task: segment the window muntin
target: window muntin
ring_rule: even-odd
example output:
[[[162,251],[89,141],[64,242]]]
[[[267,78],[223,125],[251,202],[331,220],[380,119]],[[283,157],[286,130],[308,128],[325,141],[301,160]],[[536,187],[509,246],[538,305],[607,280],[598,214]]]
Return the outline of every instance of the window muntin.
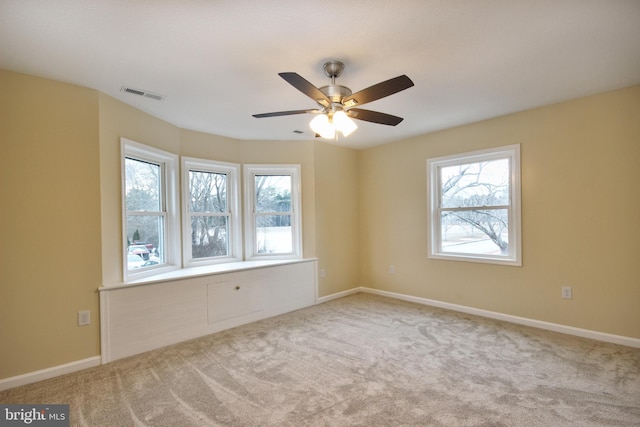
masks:
[[[429,220],[430,226],[429,257],[517,265],[521,265],[519,145],[487,150],[427,160],[429,185]]]
[[[246,254],[247,259],[264,258],[295,258],[302,257],[300,203],[300,169],[298,165],[289,166],[245,165],[246,197],[247,201]]]
[[[232,260],[240,260],[240,228],[238,199],[238,186],[239,166],[235,164],[209,161],[200,159],[183,158],[183,196],[185,200],[183,235],[183,256],[185,266],[198,265],[210,263],[228,262]]]
[[[123,192],[123,276],[124,281],[136,278],[143,277],[176,267],[175,244],[177,240],[175,233],[172,229],[176,219],[175,198],[175,186],[177,167],[177,156],[122,138]]]

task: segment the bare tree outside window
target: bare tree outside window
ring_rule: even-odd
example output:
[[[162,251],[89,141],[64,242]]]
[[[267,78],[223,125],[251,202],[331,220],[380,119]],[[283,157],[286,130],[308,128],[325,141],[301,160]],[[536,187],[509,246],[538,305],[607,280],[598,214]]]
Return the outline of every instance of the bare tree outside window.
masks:
[[[227,174],[207,172],[189,171],[189,177],[191,228],[192,258],[203,258],[227,256],[229,252],[229,212],[227,200]]]
[[[498,160],[451,166],[441,168],[441,180],[442,208],[441,215],[442,227],[447,231],[443,243],[443,250],[458,252],[471,252],[508,254],[508,235],[509,179],[510,175],[508,158]],[[494,245],[487,244],[489,239]]]

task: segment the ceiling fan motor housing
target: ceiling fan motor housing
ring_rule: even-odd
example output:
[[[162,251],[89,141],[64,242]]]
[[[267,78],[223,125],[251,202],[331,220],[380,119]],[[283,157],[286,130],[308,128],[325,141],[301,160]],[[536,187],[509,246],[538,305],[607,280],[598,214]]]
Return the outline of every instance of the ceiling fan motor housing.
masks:
[[[331,102],[331,106],[325,106],[321,104],[324,108],[325,112],[331,114],[336,111],[343,110],[342,99],[347,96],[351,95],[352,91],[347,87],[335,84],[335,79],[341,75],[344,69],[344,65],[341,61],[332,60],[324,63],[323,68],[326,75],[331,78],[331,84],[326,86],[321,87],[318,89],[329,98]]]
[[[332,85],[334,84],[326,86],[320,87],[319,90],[323,93],[330,99],[332,103],[341,103],[343,98],[352,94],[352,91],[347,87],[339,85]]]

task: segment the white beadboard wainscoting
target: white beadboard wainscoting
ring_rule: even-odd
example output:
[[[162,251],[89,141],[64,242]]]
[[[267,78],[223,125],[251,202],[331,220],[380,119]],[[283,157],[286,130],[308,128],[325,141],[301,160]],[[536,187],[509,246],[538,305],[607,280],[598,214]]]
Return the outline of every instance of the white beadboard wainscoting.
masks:
[[[304,259],[285,262],[236,263],[195,277],[183,277],[165,278],[151,282],[100,287],[101,351],[103,363],[162,347],[313,305],[317,303],[317,259]]]

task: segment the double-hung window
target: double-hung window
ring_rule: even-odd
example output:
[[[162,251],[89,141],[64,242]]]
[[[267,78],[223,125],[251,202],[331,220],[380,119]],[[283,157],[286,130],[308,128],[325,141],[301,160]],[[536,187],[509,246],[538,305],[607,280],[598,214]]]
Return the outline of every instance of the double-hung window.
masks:
[[[123,202],[123,249],[124,281],[157,273],[161,271],[177,267],[179,250],[175,249],[179,241],[175,231],[178,217],[176,200],[177,194],[177,156],[160,150],[145,146],[123,138],[121,141],[123,178],[122,186]]]
[[[519,144],[504,147],[430,159],[427,162],[429,230],[429,257],[434,258],[516,265],[521,265],[520,170]]]
[[[300,181],[300,165],[245,165],[245,204],[247,213],[245,217],[245,251],[247,259],[286,258],[298,258],[302,256]]]
[[[239,165],[182,157],[184,217],[183,222],[183,255],[185,267],[204,264],[227,262],[241,260],[241,237],[238,193]]]

